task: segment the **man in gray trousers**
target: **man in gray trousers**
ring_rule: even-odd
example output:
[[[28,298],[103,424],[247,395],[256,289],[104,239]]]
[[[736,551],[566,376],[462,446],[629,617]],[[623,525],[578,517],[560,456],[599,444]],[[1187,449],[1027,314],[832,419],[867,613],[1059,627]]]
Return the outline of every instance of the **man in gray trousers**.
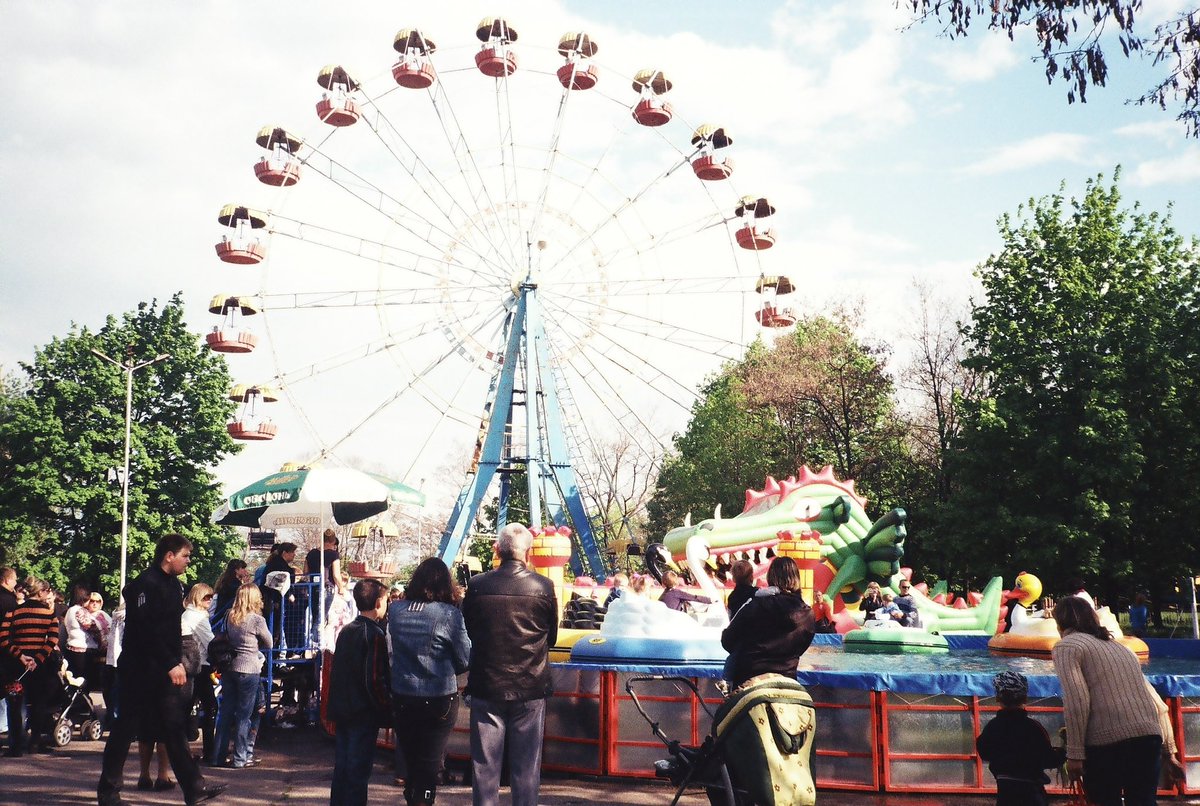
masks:
[[[534,536],[521,524],[508,524],[500,532],[493,548],[501,563],[498,569],[475,576],[470,582],[461,608],[472,647],[466,691],[470,702],[474,806],[493,806],[498,803],[501,771],[507,743],[513,806],[537,806],[546,700],[551,691],[548,651],[557,639],[557,604],[552,582],[526,567]]]

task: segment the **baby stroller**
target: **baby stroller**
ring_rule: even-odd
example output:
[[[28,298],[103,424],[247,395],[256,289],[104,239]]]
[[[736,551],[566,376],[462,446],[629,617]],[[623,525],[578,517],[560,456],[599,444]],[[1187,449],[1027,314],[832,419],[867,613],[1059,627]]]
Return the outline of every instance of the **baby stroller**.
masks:
[[[628,679],[626,689],[639,713],[646,719],[655,735],[665,744],[672,757],[655,763],[656,777],[669,779],[677,788],[672,806],[676,805],[688,787],[704,787],[711,806],[812,806],[816,801],[815,781],[809,764],[815,735],[815,711],[807,691],[795,679],[767,673],[751,679],[730,694],[715,713],[708,708],[694,683],[686,677],[641,676]],[[681,683],[689,687],[713,721],[713,728],[700,747],[687,746],[669,738],[644,710],[635,690],[638,685],[651,681]]]
[[[53,726],[51,737],[55,746],[61,747],[69,744],[73,737],[75,728],[79,728],[81,738],[93,741],[98,740],[103,732],[103,724],[90,696],[84,689],[85,679],[71,674],[64,659],[59,674],[61,685],[51,720]]]

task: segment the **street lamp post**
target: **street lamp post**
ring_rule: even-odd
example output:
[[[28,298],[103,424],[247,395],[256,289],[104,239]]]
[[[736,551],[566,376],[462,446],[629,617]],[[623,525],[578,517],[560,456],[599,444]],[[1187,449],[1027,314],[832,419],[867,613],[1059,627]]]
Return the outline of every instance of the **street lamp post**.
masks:
[[[169,359],[171,355],[163,353],[152,359],[135,363],[132,356],[133,346],[128,346],[127,351],[127,359],[123,362],[119,362],[97,349],[89,350],[92,354],[121,369],[126,374],[124,453],[124,470],[121,478],[122,486],[121,551],[119,590],[123,590],[126,584],[127,568],[128,518],[128,507],[130,475],[132,397],[132,386],[133,374],[138,370]]]

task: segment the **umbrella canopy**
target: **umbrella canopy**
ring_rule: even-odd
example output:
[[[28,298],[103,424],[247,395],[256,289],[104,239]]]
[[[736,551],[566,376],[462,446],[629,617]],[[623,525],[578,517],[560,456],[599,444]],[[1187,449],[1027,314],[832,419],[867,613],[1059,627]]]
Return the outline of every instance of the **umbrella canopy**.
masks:
[[[396,504],[409,504],[424,508],[426,501],[426,496],[422,491],[391,479],[385,476],[374,473],[365,474],[388,487],[390,502]]]
[[[266,529],[320,527],[333,523],[343,525],[365,519],[387,510],[394,491],[386,484],[368,474],[348,468],[318,468],[273,473],[234,493],[211,517],[215,524]]]

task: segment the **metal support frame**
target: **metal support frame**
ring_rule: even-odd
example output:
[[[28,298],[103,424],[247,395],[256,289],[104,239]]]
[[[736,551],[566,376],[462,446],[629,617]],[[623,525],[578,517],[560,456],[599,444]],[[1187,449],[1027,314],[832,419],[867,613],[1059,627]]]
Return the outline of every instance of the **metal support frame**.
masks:
[[[521,285],[504,330],[505,347],[503,362],[494,380],[478,462],[468,474],[440,542],[439,556],[449,564],[458,556],[498,468],[506,461],[526,466],[531,530],[542,525],[543,505],[555,524],[572,526],[581,558],[573,558],[572,564],[577,573],[585,568],[602,582],[607,570],[594,536],[569,457],[558,396],[553,383],[548,345],[535,283],[529,277]],[[525,405],[526,457],[503,456],[505,431],[515,419],[513,407]],[[498,522],[506,523],[510,488],[507,477],[501,478]],[[518,370],[524,374],[524,401],[514,401]]]

